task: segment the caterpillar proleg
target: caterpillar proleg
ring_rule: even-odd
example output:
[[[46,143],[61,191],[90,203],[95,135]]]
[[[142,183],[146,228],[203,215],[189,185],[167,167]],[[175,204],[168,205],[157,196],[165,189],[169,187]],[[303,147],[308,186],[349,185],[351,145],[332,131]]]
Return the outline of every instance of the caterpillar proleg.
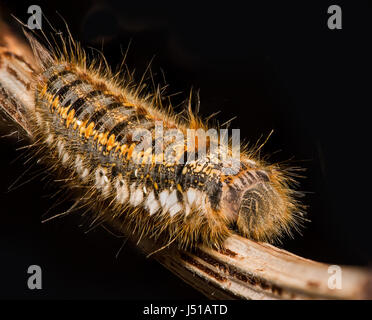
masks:
[[[296,200],[296,192],[292,187],[294,181],[289,170],[275,164],[269,164],[257,156],[259,148],[243,149],[238,160],[229,167],[220,152],[212,152],[213,138],[203,144],[193,143],[191,150],[188,131],[209,130],[208,126],[189,109],[185,118],[164,109],[158,94],[141,94],[140,86],[135,86],[127,79],[117,80],[105,64],[88,63],[84,52],[74,40],[70,39],[64,41],[61,49],[47,49],[31,36],[28,36],[38,65],[25,67],[32,76],[32,81],[26,84],[33,100],[33,108],[28,110],[35,153],[59,179],[63,180],[67,189],[71,189],[78,205],[92,208],[92,221],[105,223],[115,219],[127,229],[165,244],[175,242],[180,249],[193,249],[199,242],[209,247],[221,248],[225,239],[234,232],[257,241],[274,241],[298,226],[302,215],[301,207]],[[18,56],[4,49],[0,56],[0,72],[7,72],[12,77],[19,77],[18,71],[8,65],[9,58],[22,62]],[[159,139],[159,129],[163,134]],[[198,136],[194,141],[201,142]]]

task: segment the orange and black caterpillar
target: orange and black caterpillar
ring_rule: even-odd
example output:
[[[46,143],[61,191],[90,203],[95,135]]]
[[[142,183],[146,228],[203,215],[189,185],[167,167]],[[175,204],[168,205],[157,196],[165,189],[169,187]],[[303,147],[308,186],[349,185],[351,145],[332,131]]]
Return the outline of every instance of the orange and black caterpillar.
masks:
[[[297,226],[302,212],[295,198],[296,192],[289,187],[293,181],[289,171],[256,158],[254,150],[242,152],[237,171],[230,175],[223,170],[223,160],[206,154],[188,162],[188,145],[185,140],[164,142],[163,150],[172,143],[176,159],[184,158],[183,162],[158,161],[153,143],[146,150],[138,151],[137,146],[143,141],[134,139],[136,129],[146,129],[154,140],[157,123],[161,122],[164,130],[177,129],[186,136],[187,129],[207,129],[205,125],[189,110],[187,119],[183,119],[163,109],[158,95],[143,96],[131,83],[124,80],[119,84],[114,79],[110,71],[87,64],[85,54],[71,39],[69,47],[64,43],[62,50],[48,51],[33,38],[29,37],[39,65],[34,67],[32,90],[34,94],[34,108],[31,112],[32,132],[39,155],[59,179],[64,179],[68,188],[79,191],[75,200],[93,208],[95,222],[106,222],[116,219],[125,229],[167,244],[174,241],[182,248],[190,249],[200,242],[211,247],[221,247],[224,240],[233,232],[258,241],[273,241]]]

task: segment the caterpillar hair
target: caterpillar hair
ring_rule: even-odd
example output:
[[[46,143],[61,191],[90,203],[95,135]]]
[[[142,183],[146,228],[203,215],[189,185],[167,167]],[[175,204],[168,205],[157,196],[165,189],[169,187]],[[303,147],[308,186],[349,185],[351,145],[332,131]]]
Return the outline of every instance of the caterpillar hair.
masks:
[[[62,182],[75,201],[74,207],[89,209],[91,223],[105,223],[114,221],[122,228],[165,245],[175,242],[179,248],[191,250],[200,242],[208,247],[221,248],[225,239],[234,233],[258,241],[274,242],[286,234],[291,235],[293,229],[298,230],[303,220],[303,206],[296,200],[300,194],[296,189],[296,168],[289,168],[279,164],[270,164],[260,154],[261,145],[251,148],[241,145],[240,157],[230,170],[225,170],[228,162],[217,154],[201,152],[202,148],[211,151],[212,139],[202,145],[197,143],[192,151],[186,138],[172,140],[170,132],[177,131],[186,137],[190,129],[207,131],[210,127],[192,111],[191,98],[186,114],[175,114],[170,107],[163,106],[160,90],[153,93],[145,93],[140,84],[134,85],[133,79],[121,71],[113,73],[103,58],[99,57],[89,62],[86,53],[72,37],[62,38],[59,46],[51,43],[46,47],[26,32],[36,60],[35,65],[30,65],[8,47],[0,47],[0,77],[16,80],[27,89],[26,104],[32,106],[26,109],[27,120],[33,140],[32,153],[43,162],[54,177]],[[140,148],[144,141],[136,138],[138,130],[148,131],[151,142],[146,148]],[[160,144],[157,138],[157,130],[160,125],[165,134]],[[229,152],[233,151],[229,143],[220,141]],[[2,84],[15,91],[14,82]],[[172,149],[169,155],[163,151]]]

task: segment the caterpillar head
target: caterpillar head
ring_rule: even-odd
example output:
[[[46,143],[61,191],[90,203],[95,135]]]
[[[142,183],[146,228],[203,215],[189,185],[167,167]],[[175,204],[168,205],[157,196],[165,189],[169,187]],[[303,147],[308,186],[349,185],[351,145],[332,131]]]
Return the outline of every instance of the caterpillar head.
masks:
[[[285,234],[291,235],[292,228],[298,229],[298,218],[301,214],[297,203],[293,196],[295,191],[288,187],[288,183],[289,179],[284,176],[281,170],[274,166],[258,166],[252,160],[245,164],[237,174],[225,177],[223,185],[221,201],[221,207],[227,214],[229,219],[236,227],[239,233],[249,238],[259,241],[265,241],[272,242]]]

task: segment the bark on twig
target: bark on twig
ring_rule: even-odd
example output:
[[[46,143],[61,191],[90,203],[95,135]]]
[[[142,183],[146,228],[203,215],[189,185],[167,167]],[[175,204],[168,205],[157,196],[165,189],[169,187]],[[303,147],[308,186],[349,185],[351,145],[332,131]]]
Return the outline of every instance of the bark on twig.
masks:
[[[168,269],[208,297],[215,299],[365,299],[372,298],[372,277],[369,271],[362,268],[342,266],[342,289],[331,289],[328,283],[330,277],[328,265],[303,258],[265,243],[257,243],[235,235],[226,240],[224,250],[219,251],[199,246],[193,253],[178,250],[174,247],[166,248],[156,253],[152,256]],[[33,108],[28,102],[33,96],[26,90],[22,91],[25,86],[17,85],[17,78],[8,79],[5,71],[1,74],[1,54],[0,57],[0,111],[15,123],[24,137],[32,139],[24,112],[28,108]],[[0,25],[0,49],[4,48],[17,51],[29,65],[34,65],[29,51],[4,25]],[[138,240],[136,235],[131,235],[131,240],[137,242],[139,247],[147,254],[154,252],[158,247],[151,239]],[[22,74],[29,81],[29,71]],[[22,75],[19,64],[17,69]]]
[[[341,266],[341,289],[331,289],[328,283],[331,275],[328,273],[329,265],[313,261],[297,256],[286,251],[264,243],[258,243],[235,235],[227,239],[224,251],[218,251],[200,246],[194,253],[182,252],[175,249],[165,250],[158,253],[155,258],[162,264],[185,281],[210,298],[217,299],[360,299],[370,299],[372,292],[372,278],[369,272],[361,268]],[[152,244],[145,241],[140,247],[146,252],[151,252]]]

